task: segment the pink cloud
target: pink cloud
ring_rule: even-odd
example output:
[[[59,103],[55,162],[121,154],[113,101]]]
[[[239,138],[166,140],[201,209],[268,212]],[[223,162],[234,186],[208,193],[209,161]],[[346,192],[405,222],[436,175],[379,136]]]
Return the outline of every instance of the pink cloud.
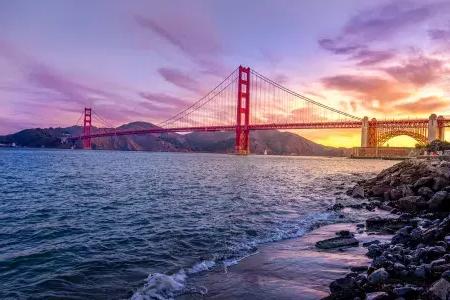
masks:
[[[218,36],[214,29],[214,24],[207,19],[184,13],[180,13],[176,16],[172,16],[165,18],[161,16],[158,20],[140,15],[136,15],[135,19],[138,25],[150,31],[157,36],[165,40],[194,62],[204,71],[211,74],[223,76],[226,69],[221,62],[221,56],[224,52],[223,46],[216,36]]]
[[[174,106],[180,109],[188,104],[186,101],[177,97],[172,96],[161,93],[141,92],[140,91],[139,96],[151,102],[152,103],[145,103],[146,107],[158,108],[162,108],[164,109],[168,107],[169,106]]]
[[[158,73],[167,81],[177,86],[197,93],[201,93],[202,89],[201,88],[200,83],[193,79],[188,75],[177,69],[171,68],[160,68],[159,70],[158,68]]]
[[[449,99],[439,97],[435,96],[431,96],[429,97],[425,97],[421,98],[416,101],[408,103],[403,104],[399,104],[395,106],[395,110],[407,113],[423,114],[427,113],[435,113],[442,110],[450,108],[450,103]]]
[[[367,101],[377,100],[383,103],[388,103],[405,98],[411,94],[407,91],[404,86],[393,81],[374,76],[336,75],[338,76],[327,77],[322,79],[322,82],[326,88],[334,89],[342,91],[353,92],[355,96],[363,99]]]
[[[422,56],[417,58],[411,59],[404,65],[399,65],[383,69],[384,71],[400,82],[412,83],[416,86],[422,86],[435,81],[443,76],[446,71],[443,66],[443,62],[439,60]]]

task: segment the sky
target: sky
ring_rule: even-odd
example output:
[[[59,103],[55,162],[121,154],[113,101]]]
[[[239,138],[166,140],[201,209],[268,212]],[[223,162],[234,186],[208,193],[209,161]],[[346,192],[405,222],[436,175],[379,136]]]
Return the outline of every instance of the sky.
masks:
[[[428,117],[432,113],[450,116],[449,85],[450,1],[381,0],[377,1],[335,0],[302,1],[298,0],[248,1],[223,0],[211,1],[192,0],[188,1],[48,0],[33,1],[21,0],[0,0],[0,135],[31,127],[70,126],[75,124],[85,106],[91,107],[115,126],[138,120],[156,123],[164,120],[200,98],[239,65],[248,66],[294,91],[302,93],[318,101],[357,116],[388,118]],[[333,146],[358,146],[360,142],[359,130],[302,130],[296,132],[317,142]],[[409,138],[399,138],[392,142],[399,145],[415,143]],[[165,109],[154,109],[164,103]]]

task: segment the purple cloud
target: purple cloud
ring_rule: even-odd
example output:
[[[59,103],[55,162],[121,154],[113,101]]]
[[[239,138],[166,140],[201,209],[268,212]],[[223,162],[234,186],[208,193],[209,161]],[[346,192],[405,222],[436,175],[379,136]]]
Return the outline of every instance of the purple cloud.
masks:
[[[435,59],[422,56],[420,57],[409,60],[406,64],[385,68],[384,71],[400,82],[412,83],[414,85],[418,87],[423,86],[427,84],[435,81],[440,78],[447,72],[442,61]]]
[[[395,57],[395,55],[392,51],[372,50],[366,49],[362,49],[353,55],[351,58],[357,60],[357,65],[362,66],[368,66],[377,64],[383,62],[387,61]]]
[[[188,75],[179,70],[172,68],[160,68],[159,70],[158,68],[158,73],[167,81],[177,86],[197,93],[201,93],[202,90],[200,86],[200,83],[193,79]]]
[[[351,18],[344,28],[342,35],[346,38],[351,38],[360,42],[368,42],[382,38],[385,40],[386,36],[392,35],[410,26],[416,25],[430,17],[441,6],[435,3],[421,2],[419,5],[411,1],[397,0],[373,9],[363,11]]]
[[[450,40],[450,30],[442,29],[431,29],[433,30],[429,30],[428,33],[431,39],[434,40],[441,40],[446,41]]]
[[[324,49],[329,51],[335,54],[351,54],[358,50],[363,48],[363,46],[359,45],[345,45],[345,43],[339,43],[338,40],[328,39],[329,38],[325,39],[320,39],[318,42],[320,46]]]
[[[136,15],[135,19],[138,25],[150,31],[165,40],[179,50],[188,57],[204,71],[208,73],[223,76],[225,68],[219,59],[223,53],[223,46],[217,38],[217,34],[213,30],[213,24],[206,24],[192,16],[187,17],[184,15],[168,18],[162,18],[157,21],[154,19],[140,15]]]
[[[410,28],[417,28],[418,25],[450,9],[450,3],[444,2],[425,2],[402,0],[397,0],[377,7],[361,11],[347,22],[339,34],[334,38],[323,38],[318,41],[321,48],[338,55],[347,55],[349,59],[355,60],[357,65],[362,66],[369,66],[390,60],[395,56],[392,50],[377,50],[371,49],[370,44],[375,41],[386,40],[400,32],[404,32]],[[447,32],[439,31],[430,31],[429,36],[436,38],[445,36]]]
[[[174,106],[178,109],[182,107],[187,105],[187,102],[177,97],[175,97],[161,93],[141,92],[137,94],[142,98],[143,98],[148,101],[145,103],[146,107],[157,108],[161,108],[165,109],[169,106]]]

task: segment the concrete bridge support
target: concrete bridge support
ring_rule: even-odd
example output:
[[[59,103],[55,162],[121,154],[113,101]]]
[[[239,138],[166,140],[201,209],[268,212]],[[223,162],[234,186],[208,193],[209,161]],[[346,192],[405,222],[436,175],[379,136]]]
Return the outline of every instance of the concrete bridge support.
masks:
[[[438,133],[438,122],[436,114],[431,114],[428,121],[428,143],[430,143],[439,138]]]
[[[368,147],[368,137],[369,123],[368,118],[366,115],[362,120],[361,137],[361,147]]]

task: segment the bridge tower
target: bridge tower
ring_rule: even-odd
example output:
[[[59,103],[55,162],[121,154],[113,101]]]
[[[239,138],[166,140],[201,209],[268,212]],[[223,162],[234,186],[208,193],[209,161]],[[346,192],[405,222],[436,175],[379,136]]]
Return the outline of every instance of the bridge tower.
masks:
[[[438,116],[437,120],[438,132],[438,138],[440,141],[444,141],[445,139],[445,120],[443,116]]]
[[[371,121],[368,122],[368,126],[367,143],[367,147],[377,147],[378,145],[378,127],[376,118],[372,118]]]
[[[83,132],[83,136],[89,136],[91,133],[92,122],[91,115],[92,111],[91,108],[85,108],[84,113],[84,121]],[[82,139],[83,147],[83,149],[91,149],[91,137]]]
[[[235,150],[236,154],[245,155],[249,154],[249,124],[250,102],[250,68],[248,67],[239,66],[238,89],[237,101],[236,130]]]
[[[438,139],[438,122],[436,114],[431,114],[428,121],[428,143],[430,143],[437,139]]]

